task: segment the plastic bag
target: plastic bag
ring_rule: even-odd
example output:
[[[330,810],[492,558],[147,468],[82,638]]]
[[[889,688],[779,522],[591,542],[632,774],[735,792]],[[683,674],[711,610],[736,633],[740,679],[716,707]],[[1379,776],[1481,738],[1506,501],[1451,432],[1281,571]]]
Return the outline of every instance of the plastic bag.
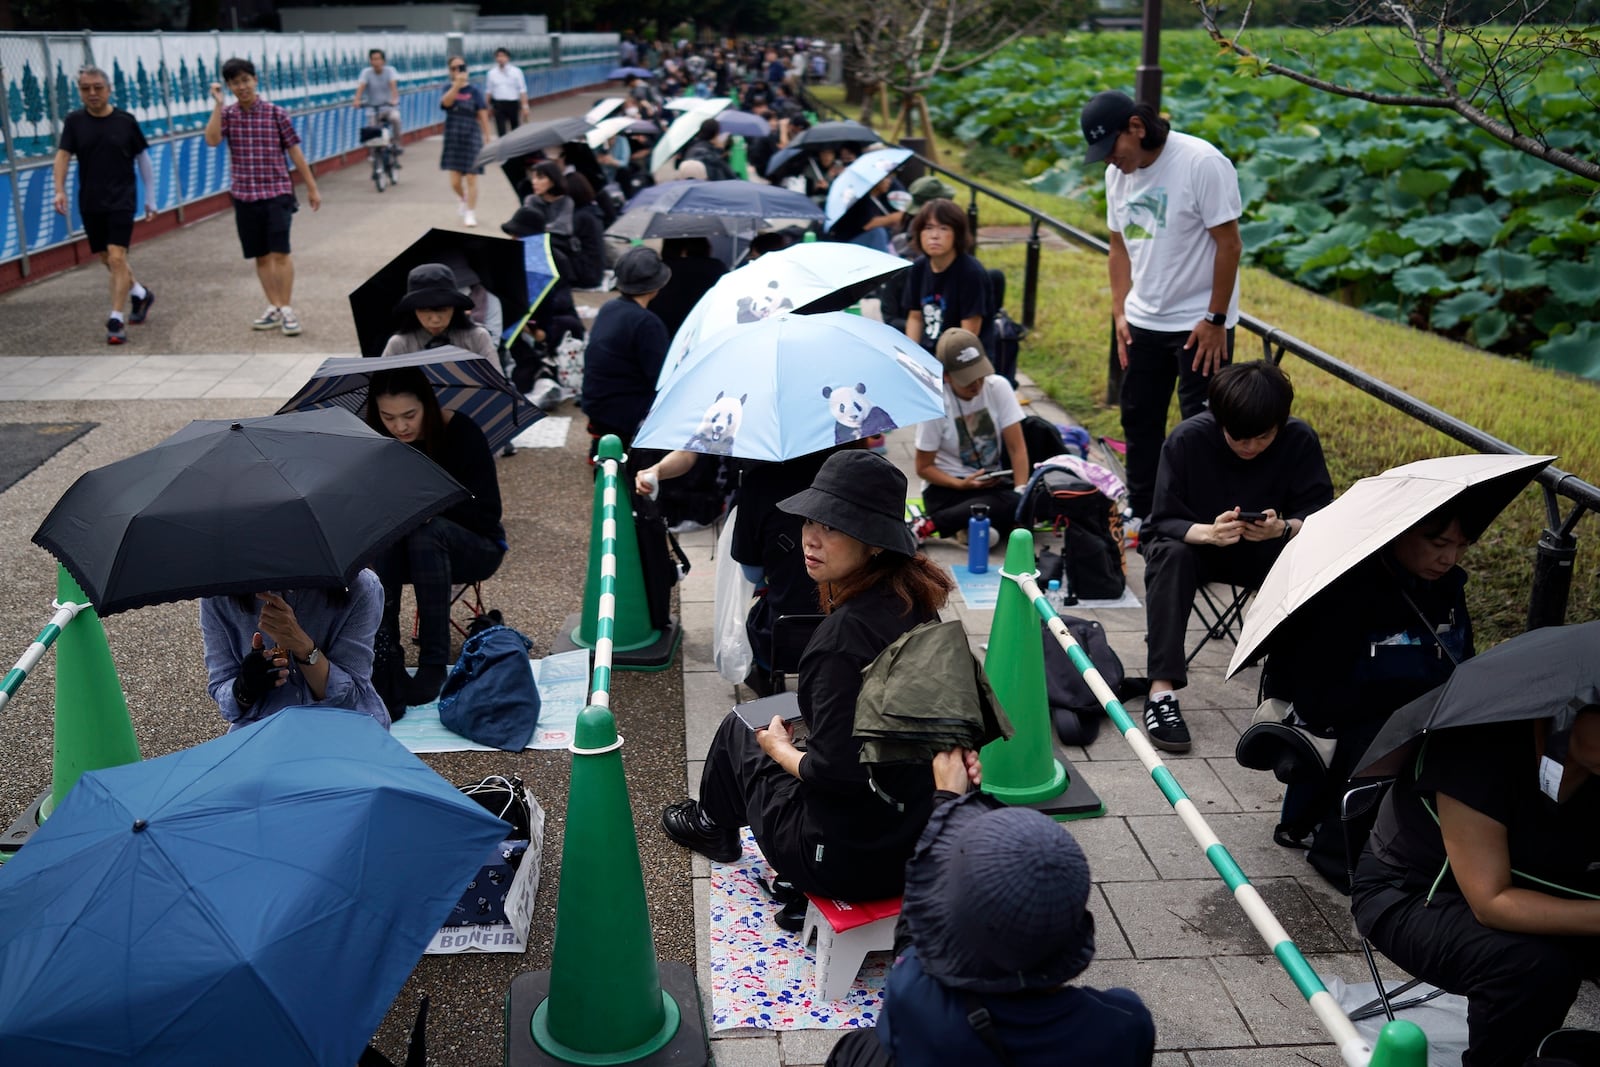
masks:
[[[730,510],[717,541],[715,564],[714,620],[715,624],[713,647],[714,662],[719,675],[731,684],[742,683],[755,662],[746,627],[746,621],[755,584],[746,577],[740,564],[732,558],[731,549],[737,511],[735,507]]]

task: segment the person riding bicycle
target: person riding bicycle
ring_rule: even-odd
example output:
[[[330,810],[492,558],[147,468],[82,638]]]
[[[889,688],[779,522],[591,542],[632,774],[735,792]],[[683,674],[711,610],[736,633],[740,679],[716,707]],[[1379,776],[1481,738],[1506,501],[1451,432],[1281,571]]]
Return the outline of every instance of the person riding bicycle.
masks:
[[[374,48],[369,53],[370,66],[362,71],[358,79],[353,106],[359,109],[364,107],[373,109],[376,123],[388,124],[392,134],[392,150],[396,157],[403,151],[401,140],[401,118],[399,106],[400,94],[397,75],[393,69],[386,66],[386,57],[383,50]]]

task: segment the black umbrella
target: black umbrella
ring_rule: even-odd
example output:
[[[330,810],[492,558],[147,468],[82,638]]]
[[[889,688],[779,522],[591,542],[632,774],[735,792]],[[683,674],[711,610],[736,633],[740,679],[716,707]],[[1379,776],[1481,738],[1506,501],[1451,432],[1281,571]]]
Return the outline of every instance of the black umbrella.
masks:
[[[1448,681],[1399,709],[1390,717],[1360,762],[1355,777],[1380,777],[1398,774],[1414,755],[1426,732],[1476,724],[1555,717],[1558,729],[1566,728],[1579,708],[1600,704],[1600,620],[1576,625],[1543,628],[1523,633],[1457,666]]]
[[[788,147],[813,152],[826,148],[837,148],[843,146],[863,147],[877,142],[881,139],[872,129],[858,122],[843,120],[822,122],[803,131],[789,142]]]
[[[347,411],[332,409],[239,420],[198,420],[151,449],[81,475],[54,506],[32,538],[64,564],[101,615],[154,604],[208,596],[311,587],[347,586],[384,546],[470,494],[420,451],[374,431]]]
[[[582,118],[568,117],[541,124],[529,124],[521,126],[484,146],[475,160],[477,166],[482,167],[529,155],[570,142],[581,142],[592,125]]]
[[[394,307],[405,294],[408,271],[423,263],[445,263],[456,273],[458,284],[467,285],[475,280],[501,300],[503,322],[509,326],[521,320],[528,310],[523,248],[520,241],[431,228],[348,295],[362,356],[379,356],[392,333],[407,324],[395,321]]]

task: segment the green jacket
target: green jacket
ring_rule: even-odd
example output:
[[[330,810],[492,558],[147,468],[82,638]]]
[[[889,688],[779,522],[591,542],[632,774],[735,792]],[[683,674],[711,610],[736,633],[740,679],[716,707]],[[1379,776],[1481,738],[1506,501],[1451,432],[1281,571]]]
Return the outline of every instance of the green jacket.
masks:
[[[864,740],[860,758],[863,763],[926,762],[935,755],[955,747],[977,749],[999,737],[1011,738],[1014,731],[976,657],[972,654],[963,626],[955,620],[918,625],[888,646],[862,672],[863,681],[855,712],[854,733]]]

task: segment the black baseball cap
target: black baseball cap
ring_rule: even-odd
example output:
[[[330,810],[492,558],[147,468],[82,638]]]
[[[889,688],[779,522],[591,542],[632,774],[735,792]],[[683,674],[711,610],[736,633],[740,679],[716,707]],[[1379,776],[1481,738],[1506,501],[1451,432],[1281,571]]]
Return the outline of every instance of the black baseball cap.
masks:
[[[1083,109],[1081,116],[1081,126],[1087,145],[1085,163],[1101,162],[1110,154],[1117,136],[1127,128],[1128,121],[1135,113],[1135,101],[1124,93],[1116,91],[1104,91],[1093,96]]]

